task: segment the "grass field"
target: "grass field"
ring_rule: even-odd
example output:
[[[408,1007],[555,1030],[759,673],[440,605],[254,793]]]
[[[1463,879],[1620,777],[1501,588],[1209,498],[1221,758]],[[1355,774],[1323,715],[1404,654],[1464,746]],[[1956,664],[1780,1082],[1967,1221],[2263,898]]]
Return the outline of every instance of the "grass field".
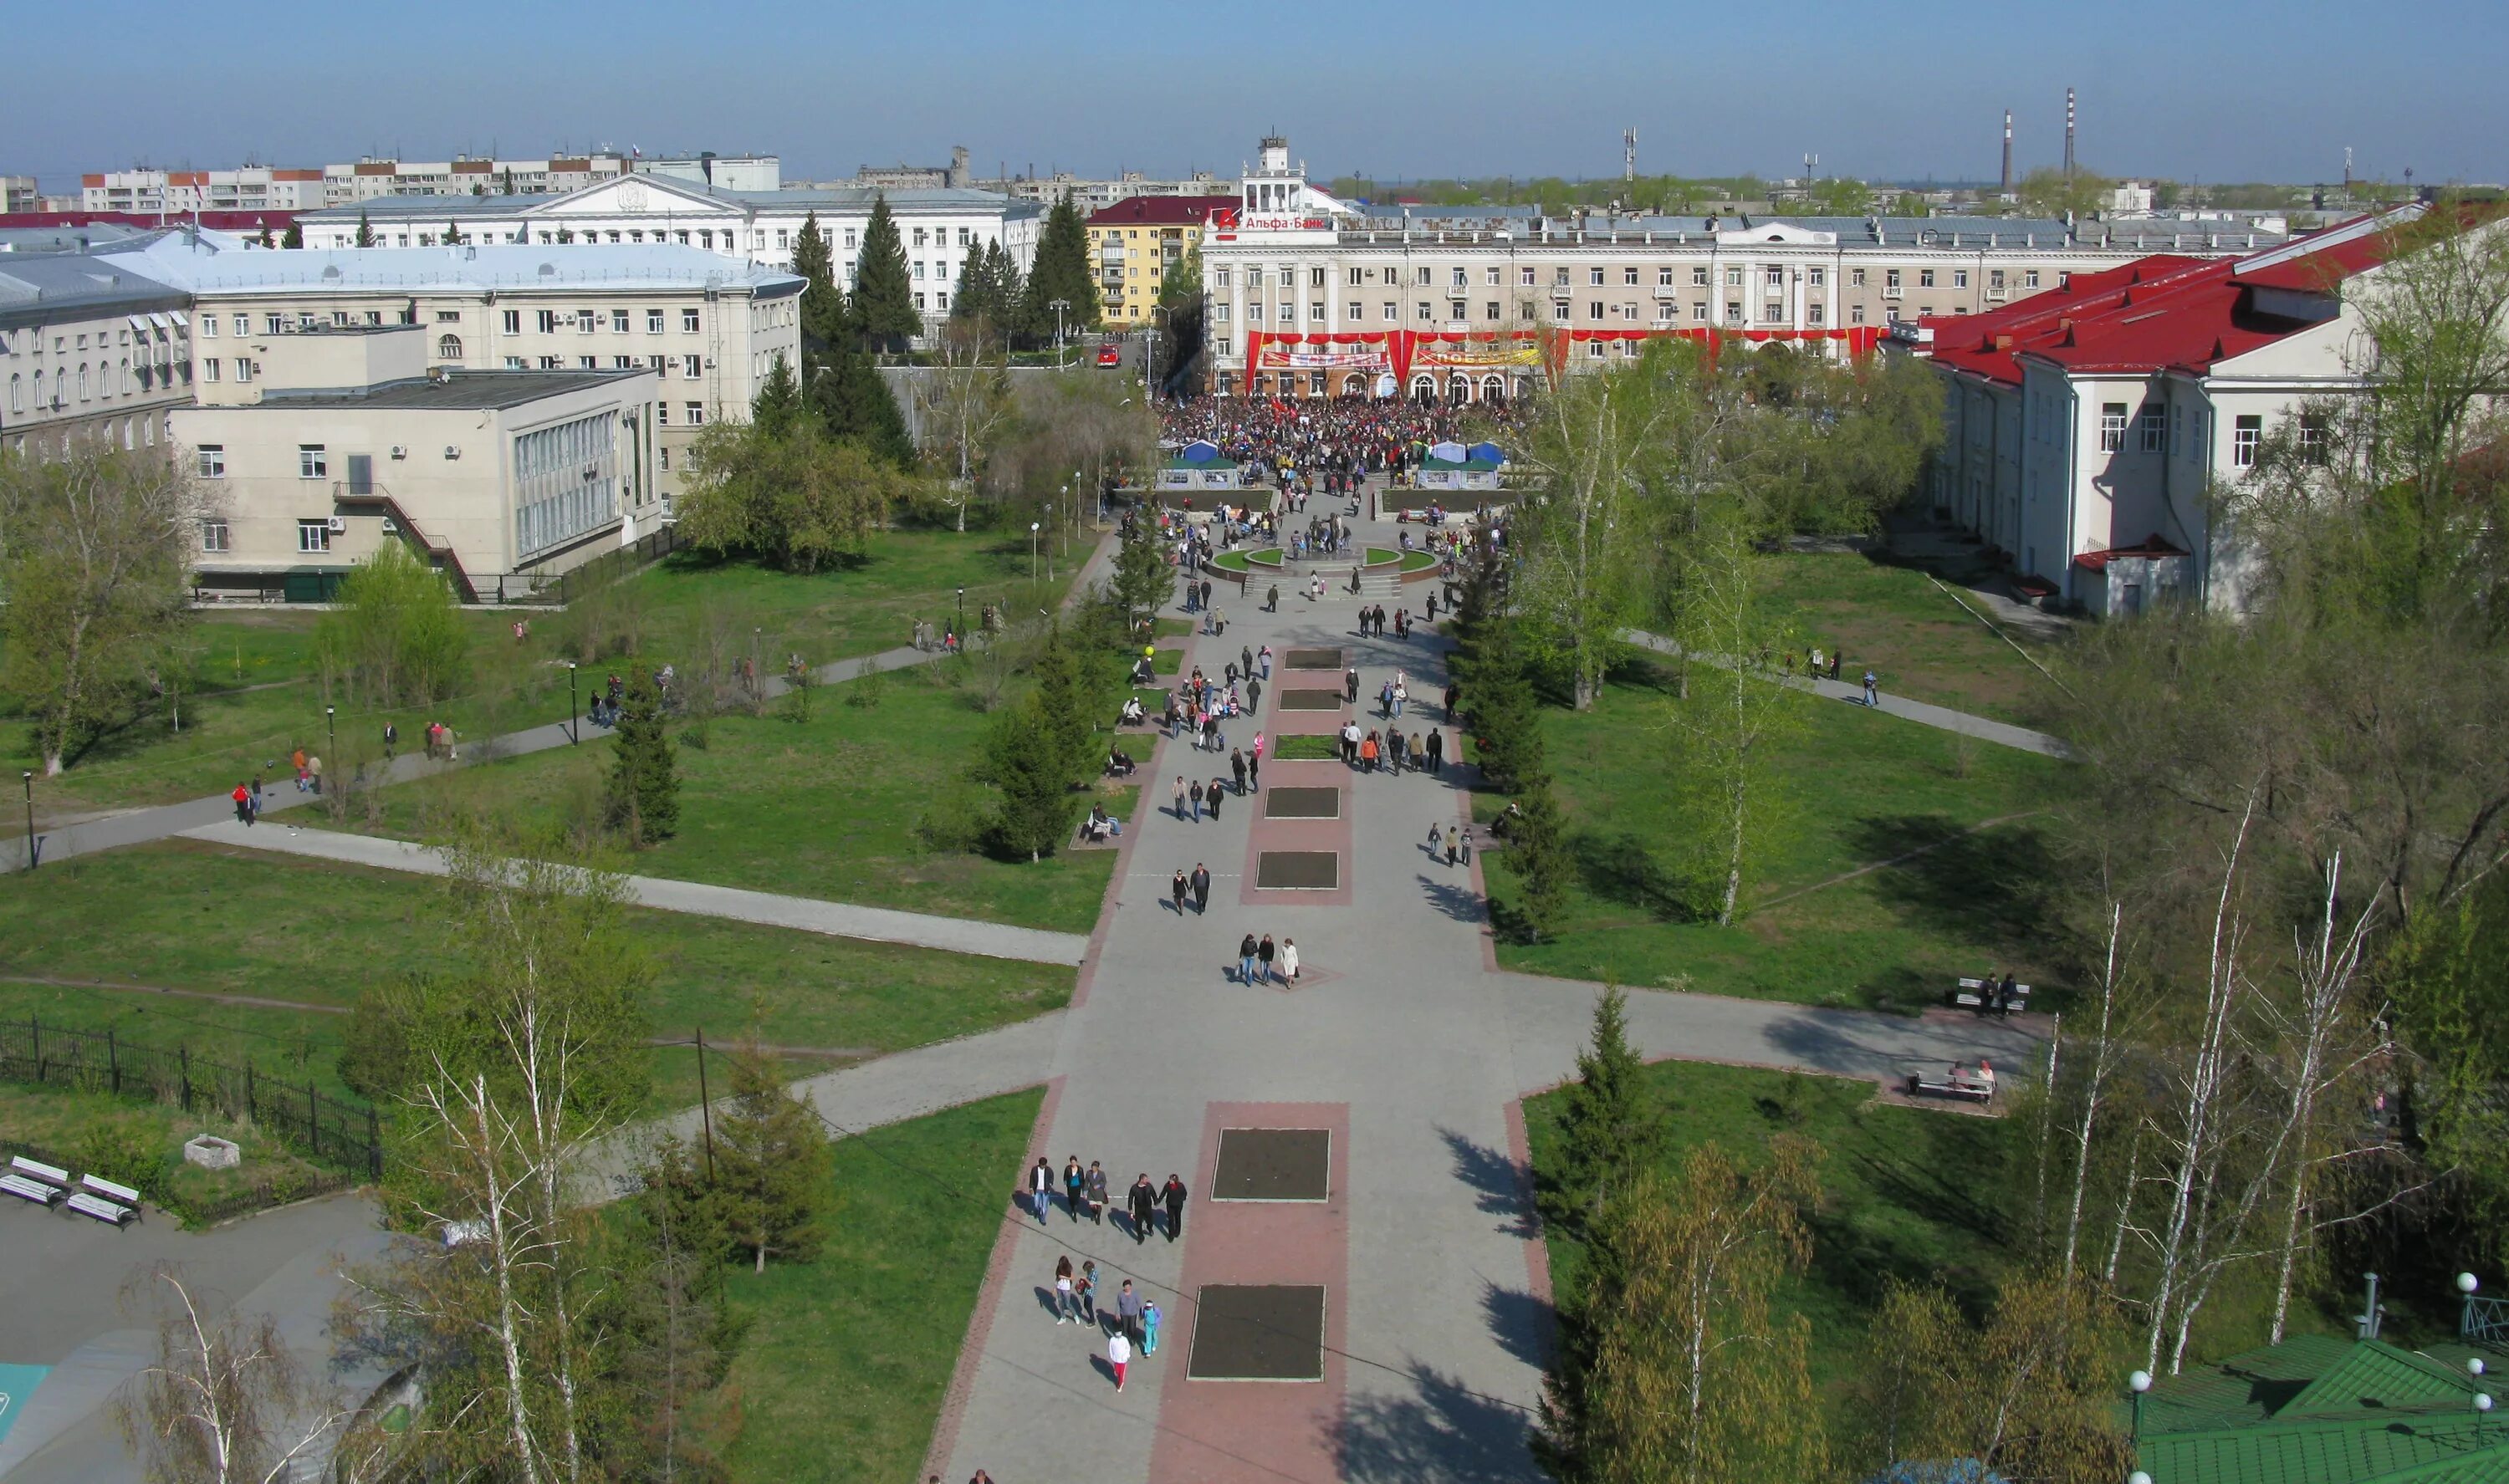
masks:
[[[1777,612],[1795,627],[1797,653],[1817,646],[1825,653],[1844,650],[1840,678],[1850,682],[1871,668],[1885,692],[2024,724],[2042,722],[2055,688],[2021,653],[1968,613],[1921,570],[1854,554],[1795,553],[1779,560],[1773,596]],[[2015,631],[2016,642],[2045,649],[2046,644]]]
[[[1035,1089],[981,1101],[841,1140],[836,1147],[834,1238],[814,1264],[770,1266],[763,1276],[736,1267],[726,1276],[730,1299],[753,1323],[729,1378],[745,1405],[746,1425],[729,1459],[734,1479],[762,1483],[807,1479],[902,1480],[913,1478],[927,1447],[1001,1221],[1005,1218],[1043,1094]],[[1082,1450],[1086,1442],[1057,1430],[1047,1447]]]
[[[917,826],[938,801],[964,798],[963,773],[980,753],[989,719],[934,666],[886,677],[877,706],[849,704],[861,683],[816,690],[807,721],[726,715],[710,722],[705,747],[677,746],[680,819],[677,836],[634,858],[636,872],[807,897],[1084,933],[1093,925],[1111,871],[1106,853],[1065,854],[1034,864],[927,846]],[[460,770],[386,791],[382,833],[406,838],[435,837],[464,817],[491,814],[531,827],[573,827],[590,821],[614,747],[588,738],[584,745]]]
[[[1874,1102],[1871,1083],[1695,1063],[1660,1063],[1646,1069],[1646,1079],[1670,1109],[1667,1166],[1710,1139],[1745,1161],[1763,1157],[1770,1134],[1789,1131],[1813,1137],[1825,1148],[1820,1207],[1812,1219],[1814,1252],[1808,1273],[1783,1282],[1777,1299],[1779,1313],[1802,1313],[1813,1322],[1812,1376],[1816,1391],[1831,1401],[1833,1420],[1864,1340],[1868,1314],[1891,1279],[1940,1282],[1974,1313],[1990,1301],[2013,1241],[2014,1191],[2027,1185],[2023,1141],[2009,1122]],[[1526,1103],[1527,1135],[1538,1180],[1554,1165],[1562,1094],[1554,1093]],[[1554,1232],[1546,1238],[1555,1296],[1567,1303],[1583,1281],[1583,1248]]]
[[[38,770],[37,808],[47,819],[103,806],[148,804],[219,793],[302,745],[344,765],[372,753],[384,723],[395,722],[408,748],[429,720],[442,720],[471,740],[564,717],[570,704],[565,660],[622,665],[628,652],[678,662],[715,634],[735,658],[755,652],[763,669],[775,674],[792,651],[816,664],[905,645],[917,618],[940,623],[955,615],[961,586],[968,622],[990,601],[1022,612],[1057,597],[1067,583],[1033,587],[1027,578],[1025,544],[995,534],[912,531],[880,533],[861,562],[808,575],[683,555],[582,598],[568,612],[530,614],[531,638],[518,648],[509,635],[515,612],[466,611],[462,619],[471,634],[469,675],[459,697],[434,706],[382,712],[341,701],[332,749],[313,639],[318,612],[287,609],[211,612],[198,615],[179,641],[191,681],[177,688],[182,731],[172,730],[173,709],[158,700],[84,749],[57,778],[42,779],[21,699],[0,691],[0,765]]]
[[[92,1172],[136,1187],[150,1201],[177,1207],[199,1207],[242,1196],[260,1184],[283,1193],[302,1190],[313,1180],[328,1173],[299,1157],[287,1145],[254,1126],[206,1109],[185,1114],[180,1108],[99,1093],[0,1083],[0,1130],[8,1139],[66,1161],[73,1175]],[[240,1145],[239,1164],[214,1171],[184,1162],[182,1144],[203,1132],[224,1137]],[[99,1165],[90,1152],[101,1149],[153,1151],[155,1162],[143,1169],[117,1158],[110,1168]]]
[[[1948,979],[1999,967],[2046,985],[2058,926],[2047,798],[2065,764],[1826,700],[1806,699],[1806,725],[1774,774],[1793,814],[1744,898],[1750,913],[1729,928],[1690,917],[1671,871],[1681,826],[1664,777],[1666,745],[1660,669],[1642,664],[1617,676],[1590,714],[1545,710],[1547,751],[1578,872],[1559,936],[1537,946],[1502,944],[1501,965],[1531,972],[1817,1004],[1909,1010],[1937,1001]],[[1490,894],[1504,905],[1518,889],[1503,848],[1485,857]],[[1493,818],[1504,800],[1487,794],[1475,800],[1480,819]],[[1900,864],[1853,875],[1862,868],[1896,859]]]
[[[343,1093],[332,1066],[349,1007],[367,986],[419,973],[460,974],[464,948],[441,931],[442,883],[425,878],[184,841],[169,841],[70,860],[14,879],[0,898],[0,1015],[89,1030],[111,1028],[139,1041],[251,1060],[264,1070],[310,1076],[328,1092]],[[1076,980],[1071,968],[973,957],[634,909],[630,927],[654,962],[652,1034],[677,1041],[702,1025],[716,1044],[747,1034],[754,1013],[761,1041],[865,1057],[992,1028],[1067,1004]],[[694,1053],[663,1049],[655,1057],[656,1106],[693,1102]],[[237,995],[281,1003],[241,1004]]]

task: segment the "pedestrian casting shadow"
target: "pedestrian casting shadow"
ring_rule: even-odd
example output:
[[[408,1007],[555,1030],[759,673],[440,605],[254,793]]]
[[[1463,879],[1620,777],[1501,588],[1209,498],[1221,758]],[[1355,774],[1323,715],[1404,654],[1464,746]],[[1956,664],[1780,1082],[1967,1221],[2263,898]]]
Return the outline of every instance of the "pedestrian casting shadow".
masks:
[[[1094,1370],[1111,1387],[1116,1384],[1116,1376],[1111,1362],[1103,1354],[1093,1354],[1091,1361]]]
[[[1444,915],[1457,922],[1478,923],[1483,920],[1484,909],[1481,898],[1467,885],[1457,885],[1435,880],[1425,874],[1417,877],[1429,902]]]
[[[1556,1311],[1551,1303],[1526,1290],[1510,1288],[1485,1280],[1482,1301],[1483,1313],[1492,1332],[1511,1356],[1529,1367],[1542,1368],[1550,1364]]]
[[[1033,1289],[1040,1308],[1050,1315],[1055,1315],[1058,1309],[1056,1291],[1042,1284]]]
[[[1348,1402],[1338,1434],[1341,1477],[1364,1484],[1434,1480],[1444,1484],[1531,1484],[1544,1478],[1526,1446],[1531,1421],[1523,1410],[1467,1389],[1460,1380],[1413,1359],[1405,1368],[1414,1395],[1394,1397],[1363,1396]]]
[[[1455,1176],[1477,1193],[1477,1208],[1486,1214],[1506,1218],[1501,1230],[1514,1237],[1530,1241],[1538,1235],[1524,1172],[1507,1153],[1484,1145],[1453,1130],[1442,1128],[1438,1132],[1452,1155]]]

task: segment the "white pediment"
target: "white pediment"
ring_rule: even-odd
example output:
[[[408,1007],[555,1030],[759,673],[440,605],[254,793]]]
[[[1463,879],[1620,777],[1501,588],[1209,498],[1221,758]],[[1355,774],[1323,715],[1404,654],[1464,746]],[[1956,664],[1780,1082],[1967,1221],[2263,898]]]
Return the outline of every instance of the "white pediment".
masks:
[[[678,220],[718,217],[731,223],[741,219],[742,208],[661,177],[640,174],[596,182],[533,209],[535,217],[617,217],[668,216]]]
[[[1748,226],[1722,227],[1716,235],[1720,247],[1746,246],[1756,244],[1834,246],[1838,240],[1835,233],[1808,229],[1782,222],[1772,222]]]

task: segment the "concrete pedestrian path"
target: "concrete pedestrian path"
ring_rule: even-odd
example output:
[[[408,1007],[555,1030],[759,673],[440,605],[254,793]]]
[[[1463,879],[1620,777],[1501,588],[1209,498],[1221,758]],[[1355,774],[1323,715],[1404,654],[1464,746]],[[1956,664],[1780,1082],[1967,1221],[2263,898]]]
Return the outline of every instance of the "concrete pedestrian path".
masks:
[[[632,875],[624,878],[629,900],[640,907],[848,938],[899,944],[991,957],[1057,964],[1079,964],[1088,946],[1087,937],[974,920],[829,902],[674,879]],[[270,823],[248,826],[232,819],[180,832],[183,837],[239,847],[435,876],[448,874],[448,860],[439,848],[397,839]]]
[[[2072,759],[2075,753],[2064,740],[2047,733],[1891,694],[1885,686],[1880,692],[1877,708],[1881,713],[1940,729],[1971,736],[1994,744],[2061,759]],[[1861,684],[1788,676],[1769,679],[1828,698],[1862,705],[1864,701]],[[1678,656],[1684,651],[1676,641],[1641,630],[1622,630],[1623,640],[1660,653]],[[1693,657],[1723,668],[1734,668],[1730,656],[1701,654]]]

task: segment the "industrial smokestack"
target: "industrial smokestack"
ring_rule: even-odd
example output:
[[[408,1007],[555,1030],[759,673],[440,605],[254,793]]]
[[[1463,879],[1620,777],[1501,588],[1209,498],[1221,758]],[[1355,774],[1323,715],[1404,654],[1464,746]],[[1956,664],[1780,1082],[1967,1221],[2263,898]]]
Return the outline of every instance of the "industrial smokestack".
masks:
[[[2063,166],[2065,178],[2069,184],[2075,174],[2076,163],[2076,102],[2075,90],[2070,87],[2066,91],[2066,113]]]
[[[2003,114],[2002,165],[2000,194],[2008,197],[2012,191],[2012,158],[2013,134],[2011,110],[2007,108]]]

